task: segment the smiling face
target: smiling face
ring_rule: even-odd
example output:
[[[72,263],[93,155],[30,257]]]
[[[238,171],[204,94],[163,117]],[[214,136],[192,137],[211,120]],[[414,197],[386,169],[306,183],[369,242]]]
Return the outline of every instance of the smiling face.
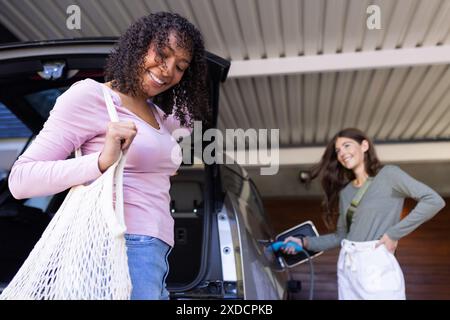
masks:
[[[360,168],[364,168],[364,156],[365,152],[369,149],[368,140],[363,140],[361,144],[354,140],[350,138],[342,137],[338,137],[335,144],[335,148],[337,159],[341,165],[347,169],[355,171]]]
[[[184,73],[189,66],[191,59],[190,53],[184,49],[177,46],[177,39],[173,32],[169,36],[168,46],[162,49],[162,56],[160,57],[154,45],[151,45],[144,59],[143,73],[141,76],[142,89],[144,94],[149,97],[153,97],[163,92],[179,83],[182,78]]]

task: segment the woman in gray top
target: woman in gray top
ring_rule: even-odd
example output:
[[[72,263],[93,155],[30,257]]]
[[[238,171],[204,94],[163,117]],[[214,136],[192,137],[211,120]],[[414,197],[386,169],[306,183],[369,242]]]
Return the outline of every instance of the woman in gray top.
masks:
[[[319,176],[325,193],[324,205],[329,219],[339,211],[336,232],[317,237],[308,237],[302,238],[288,237],[284,242],[293,241],[312,251],[320,251],[329,249],[342,245],[338,262],[338,289],[339,299],[405,299],[405,290],[403,274],[394,255],[399,239],[410,233],[420,225],[434,216],[445,204],[444,200],[432,189],[408,175],[398,167],[390,165],[382,166],[376,155],[374,147],[369,138],[358,129],[350,128],[338,132],[328,144],[320,162],[313,170],[313,178]],[[401,219],[401,213],[405,198],[414,198],[418,203],[405,218]],[[284,253],[293,254],[295,249],[288,247]]]

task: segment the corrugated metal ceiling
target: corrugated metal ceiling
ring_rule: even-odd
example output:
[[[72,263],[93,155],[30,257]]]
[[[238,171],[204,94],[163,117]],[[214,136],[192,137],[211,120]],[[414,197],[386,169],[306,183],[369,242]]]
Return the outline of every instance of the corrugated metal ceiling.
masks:
[[[0,0],[1,9],[0,20],[22,40],[28,40],[96,36],[117,36],[126,29],[130,23],[146,13],[163,10],[174,11],[186,16],[200,28],[204,35],[209,50],[228,59],[237,60],[331,53],[349,52],[450,44],[450,1],[446,0],[302,0],[141,0],[42,0],[38,1],[20,0]],[[82,30],[69,30],[66,26],[67,8],[74,3],[81,8]],[[367,15],[366,10],[369,5],[378,5],[381,10],[381,30],[369,30],[366,26]]]
[[[38,1],[18,0],[0,0],[0,21],[22,40],[100,36],[118,36],[135,19],[147,13],[164,10],[177,12],[185,16],[198,26],[204,35],[208,50],[231,60],[261,59],[358,52],[450,45],[450,0],[302,0],[123,0],[42,0]],[[450,65],[429,65],[384,69],[372,69],[338,72],[325,72],[309,74],[262,76],[227,80],[223,86],[219,124],[221,128],[280,128],[280,141],[282,146],[322,144],[341,127],[357,126],[379,141],[450,139]],[[81,6],[82,30],[70,30],[66,28],[67,7],[73,4]],[[368,5],[378,5],[381,10],[381,30],[369,30],[366,26]]]
[[[280,128],[280,141],[282,145],[301,145],[322,144],[341,128],[348,127],[358,127],[363,129],[378,141],[403,141],[446,138],[450,138],[450,67],[445,65],[394,68],[390,69],[308,74],[299,75],[237,79],[228,79],[221,97],[221,118],[224,127],[228,124],[243,128],[253,127],[260,128]]]

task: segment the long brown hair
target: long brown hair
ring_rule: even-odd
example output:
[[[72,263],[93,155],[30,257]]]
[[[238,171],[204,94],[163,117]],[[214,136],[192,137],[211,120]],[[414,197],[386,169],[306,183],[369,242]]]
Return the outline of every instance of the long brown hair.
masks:
[[[322,204],[325,210],[325,224],[330,229],[335,227],[336,218],[339,214],[338,204],[339,202],[339,193],[348,183],[356,178],[352,170],[347,169],[341,165],[337,159],[337,154],[335,148],[336,140],[343,137],[352,139],[360,144],[365,140],[368,142],[369,148],[364,155],[365,169],[369,176],[373,177],[378,173],[382,166],[376,154],[374,146],[371,140],[361,130],[354,128],[347,128],[338,132],[328,143],[320,162],[311,169],[311,180],[319,176],[322,187],[325,193],[325,196]]]

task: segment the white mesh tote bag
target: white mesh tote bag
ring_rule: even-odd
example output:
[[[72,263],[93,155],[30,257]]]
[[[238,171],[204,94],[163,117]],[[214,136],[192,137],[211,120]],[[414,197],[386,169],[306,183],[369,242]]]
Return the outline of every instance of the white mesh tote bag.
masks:
[[[122,154],[119,160],[105,171],[100,177],[87,186],[81,185],[71,188],[63,203],[45,230],[21,268],[0,296],[0,299],[56,299],[60,300],[73,299],[82,300],[129,299],[131,292],[131,283],[129,273],[124,234],[126,229],[124,221],[123,202],[123,172],[126,156]],[[110,95],[103,85],[102,88],[111,121],[118,121],[118,117]],[[76,156],[81,156],[81,150],[77,149]],[[115,202],[113,195],[115,191]]]

